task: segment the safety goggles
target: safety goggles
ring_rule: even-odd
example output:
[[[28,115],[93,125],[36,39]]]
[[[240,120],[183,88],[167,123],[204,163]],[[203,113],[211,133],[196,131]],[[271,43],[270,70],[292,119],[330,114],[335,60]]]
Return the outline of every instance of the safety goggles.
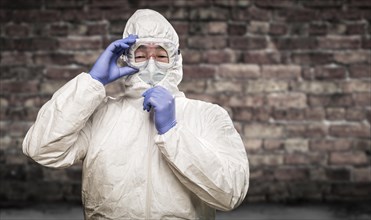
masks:
[[[177,60],[180,53],[177,46],[169,40],[165,39],[147,38],[140,38],[142,39],[137,39],[135,44],[130,47],[123,55],[123,59],[128,65],[138,69],[142,69],[146,67],[148,62],[151,58],[156,61],[155,62],[158,67],[165,69],[172,67]]]

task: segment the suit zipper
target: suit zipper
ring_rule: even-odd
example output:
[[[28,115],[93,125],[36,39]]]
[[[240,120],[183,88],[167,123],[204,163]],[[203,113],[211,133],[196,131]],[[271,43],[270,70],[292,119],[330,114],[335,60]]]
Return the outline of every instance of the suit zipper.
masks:
[[[153,131],[151,124],[150,123],[149,129],[148,148],[147,152],[148,158],[147,173],[147,177],[146,196],[146,213],[145,215],[146,219],[150,219],[151,211],[151,203],[152,197],[151,193],[152,177],[152,155],[153,139],[152,135]]]

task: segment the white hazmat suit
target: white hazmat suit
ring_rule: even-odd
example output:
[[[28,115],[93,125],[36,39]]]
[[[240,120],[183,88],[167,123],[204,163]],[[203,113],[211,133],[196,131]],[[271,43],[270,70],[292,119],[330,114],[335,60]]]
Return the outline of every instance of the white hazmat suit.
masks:
[[[123,96],[116,98],[106,97],[104,86],[86,73],[82,73],[70,81],[56,92],[51,99],[41,109],[34,124],[27,133],[23,143],[23,152],[37,162],[48,167],[62,168],[70,166],[79,160],[83,160],[82,195],[85,219],[215,219],[215,209],[227,211],[236,207],[244,200],[249,184],[249,170],[247,156],[242,141],[226,111],[217,105],[186,98],[177,88],[182,78],[182,60],[180,55],[174,66],[158,84],[171,92],[175,98],[177,124],[164,134],[157,134],[152,114],[143,110],[143,100],[142,93],[151,87],[136,74],[125,78],[125,91]],[[128,21],[123,35],[135,34],[140,38],[151,37],[168,39],[179,45],[177,34],[168,21],[160,14],[151,10],[138,10]]]

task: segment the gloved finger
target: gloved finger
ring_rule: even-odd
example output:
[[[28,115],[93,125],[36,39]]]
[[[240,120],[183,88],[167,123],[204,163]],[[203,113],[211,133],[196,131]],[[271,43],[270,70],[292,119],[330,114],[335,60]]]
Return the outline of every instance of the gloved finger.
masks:
[[[142,95],[143,97],[148,96],[146,95],[152,93],[152,91],[153,91],[155,87],[154,87],[152,88],[151,88],[145,91]]]
[[[149,89],[145,92],[144,96],[144,100],[143,105],[144,110],[150,111],[151,107],[156,108],[158,101],[161,97],[161,93],[155,87],[150,89]]]
[[[152,106],[151,102],[150,101],[150,97],[145,97],[144,99],[143,106],[143,110],[147,110],[145,111],[149,112]]]
[[[131,75],[139,71],[138,69],[128,66],[124,66],[126,67],[120,67],[119,69],[119,73],[120,77],[124,76]]]
[[[139,37],[136,35],[129,35],[128,37],[121,39],[120,40],[127,44],[132,44],[136,42],[136,39]]]
[[[126,48],[127,50],[130,46],[130,45],[123,42],[117,41],[116,41],[112,43],[112,46],[111,51],[116,54],[120,54],[120,56],[122,52],[123,53]]]
[[[143,94],[144,99],[143,104],[143,110],[147,110],[149,112],[152,106],[151,100],[152,101],[150,98],[152,97],[153,88],[148,90],[144,93]]]

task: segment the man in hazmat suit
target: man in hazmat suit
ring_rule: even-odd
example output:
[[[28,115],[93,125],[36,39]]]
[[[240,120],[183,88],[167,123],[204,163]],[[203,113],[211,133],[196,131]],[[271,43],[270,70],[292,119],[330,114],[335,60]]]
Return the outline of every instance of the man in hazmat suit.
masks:
[[[237,207],[243,200],[247,192],[249,180],[249,170],[247,157],[242,141],[226,111],[217,105],[195,100],[187,99],[177,87],[182,78],[182,57],[179,50],[179,39],[171,24],[159,13],[147,9],[136,11],[127,22],[122,39],[112,42],[99,57],[89,73],[82,73],[60,88],[41,109],[34,124],[27,133],[23,143],[23,152],[38,163],[49,167],[62,168],[70,166],[79,160],[83,160],[82,187],[82,196],[85,219],[215,219],[215,209],[227,211]],[[105,85],[119,78],[124,81],[125,90],[122,96],[117,98],[105,97]],[[117,64],[118,59],[124,59],[128,66],[120,67]]]

